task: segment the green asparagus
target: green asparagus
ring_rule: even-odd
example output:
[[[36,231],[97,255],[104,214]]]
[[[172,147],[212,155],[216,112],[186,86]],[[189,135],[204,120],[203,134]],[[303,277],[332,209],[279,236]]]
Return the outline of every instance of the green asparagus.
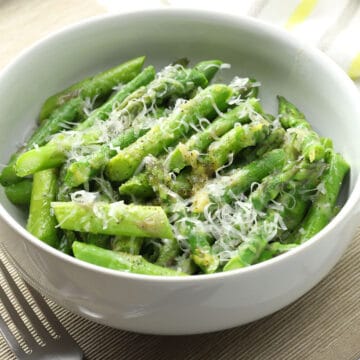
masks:
[[[0,183],[5,186],[21,181],[21,177],[17,176],[15,166],[18,157],[24,152],[45,144],[53,134],[55,134],[61,130],[69,127],[79,121],[83,120],[85,115],[83,111],[84,101],[79,98],[75,98],[56,109],[51,115],[33,134],[27,141],[25,145],[12,155],[8,164],[2,171],[0,177]]]
[[[326,174],[325,174],[321,183],[322,187],[318,191],[317,196],[302,224],[296,240],[301,243],[306,241],[312,237],[328,224],[328,222],[332,219],[337,198],[340,191],[343,180],[349,170],[349,166],[340,154],[332,152],[328,156],[329,168]]]
[[[126,205],[122,202],[108,203],[102,202],[86,203],[84,204],[76,202],[52,202],[51,206],[54,212],[60,227],[64,229],[98,234],[128,236],[147,237],[173,238],[172,230],[165,213],[161,207],[151,206],[131,205]]]
[[[264,111],[257,96],[260,83],[253,79],[235,76],[229,85],[219,84],[207,86],[218,70],[229,67],[220,60],[203,61],[187,69],[187,59],[181,59],[157,73],[151,65],[140,72],[145,58],[137,58],[116,68],[76,84],[49,98],[42,109],[42,118],[47,118],[2,171],[0,180],[10,201],[26,208],[30,201],[30,211],[27,228],[33,234],[62,252],[97,265],[128,272],[150,275],[176,276],[190,274],[209,274],[241,268],[267,260],[298,246],[321,230],[340,209],[337,202],[343,180],[350,167],[333,149],[332,141],[317,134],[300,111],[283,97],[279,97],[279,113],[276,117]]]
[[[55,169],[51,169],[35,173],[34,175],[33,182],[30,205],[29,216],[27,224],[27,230],[36,237],[48,244],[56,248],[58,243],[57,231],[56,227],[57,223],[55,218],[51,210],[51,202],[56,199],[57,187],[57,172]]]
[[[96,96],[103,96],[108,94],[112,91],[113,87],[121,83],[126,83],[133,79],[141,70],[146,57],[138,57],[113,68],[81,81],[58,93],[48,98],[45,102],[40,113],[40,122],[48,118],[55,109],[71,99],[79,96],[84,99],[88,97],[92,99]]]
[[[185,166],[190,165],[196,160],[198,154],[206,150],[213,141],[220,137],[233,128],[235,124],[244,124],[250,122],[250,117],[254,114],[258,114],[263,112],[259,102],[257,99],[251,98],[233,109],[230,110],[226,113],[221,115],[202,131],[195,134],[184,144],[179,144],[169,155],[167,159],[167,166],[170,171],[180,172]]]
[[[33,183],[31,179],[25,179],[17,183],[5,187],[5,192],[8,199],[15,205],[29,206],[31,197],[32,186],[32,182]]]
[[[311,125],[306,121],[305,117],[294,105],[289,102],[282,96],[278,96],[280,120],[281,124],[286,128],[289,135],[287,142],[288,149],[294,150],[294,156],[297,157],[299,153],[303,154],[307,160],[311,162],[319,160],[324,157],[325,150],[324,145],[316,132],[312,130]]]
[[[119,270],[138,274],[142,274],[160,276],[185,276],[185,273],[180,272],[153,264],[145,260],[142,256],[130,254],[103,249],[94,245],[85,244],[80,242],[73,242],[73,248],[74,256],[79,259],[96,265],[115,270]]]
[[[126,180],[132,176],[146,155],[150,154],[154,155],[158,155],[165,151],[167,147],[172,145],[188,131],[189,125],[198,123],[200,117],[205,117],[209,118],[214,117],[216,113],[215,106],[222,111],[227,107],[227,101],[233,92],[228,86],[217,84],[209,87],[202,91],[197,96],[186,103],[180,106],[180,108],[167,118],[160,124],[154,126],[149,132],[125,149],[121,151],[109,161],[107,168],[107,172],[110,179],[114,181],[121,181]]]
[[[276,169],[280,169],[284,166],[286,159],[286,155],[284,149],[275,149],[268,153],[267,153],[261,158],[252,162],[237,170],[232,174],[227,176],[223,176],[210,182],[206,185],[194,195],[192,210],[196,213],[202,213],[204,209],[211,201],[211,199],[215,192],[220,194],[222,202],[229,203],[238,195],[248,190],[253,183],[259,182],[266,176]]]

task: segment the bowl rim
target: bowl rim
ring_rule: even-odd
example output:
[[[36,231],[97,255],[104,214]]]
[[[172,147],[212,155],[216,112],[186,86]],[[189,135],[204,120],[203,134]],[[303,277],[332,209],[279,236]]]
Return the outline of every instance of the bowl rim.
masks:
[[[124,17],[136,17],[166,16],[209,19],[230,24],[241,23],[260,32],[266,32],[276,40],[301,49],[305,53],[310,56],[311,60],[321,63],[329,69],[336,77],[341,87],[345,89],[353,99],[354,104],[360,115],[360,93],[350,78],[334,61],[318,49],[277,26],[258,19],[243,15],[235,15],[227,13],[207,10],[184,8],[154,8],[150,9],[122,11],[121,13],[107,13],[90,17],[66,26],[45,36],[20,52],[12,61],[4,67],[0,73],[0,80],[9,71],[16,67],[18,62],[20,62],[33,51],[60,37],[83,28],[89,27],[115,19],[120,19]],[[63,253],[40,240],[31,234],[14,219],[0,202],[0,216],[9,226],[38,249],[58,258],[67,263],[94,272],[102,273],[104,275],[138,281],[166,283],[172,282],[181,283],[197,283],[234,277],[268,268],[278,263],[297,256],[297,254],[303,252],[321,239],[326,236],[354,210],[358,219],[360,214],[360,209],[356,209],[360,196],[360,175],[359,175],[347,200],[337,215],[318,233],[306,242],[292,250],[261,263],[230,271],[211,274],[202,274],[190,276],[161,276],[138,274],[101,267],[78,259]]]

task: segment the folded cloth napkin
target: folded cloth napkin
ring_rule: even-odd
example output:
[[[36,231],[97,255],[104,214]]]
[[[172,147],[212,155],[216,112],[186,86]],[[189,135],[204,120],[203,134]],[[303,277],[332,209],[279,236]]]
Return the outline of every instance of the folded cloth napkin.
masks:
[[[296,36],[305,40],[321,49],[343,68],[351,78],[355,80],[360,90],[360,0],[354,0],[235,0],[133,0],[129,2],[114,0],[97,0],[110,11],[124,11],[163,7],[205,9],[249,16],[263,20],[285,28]]]

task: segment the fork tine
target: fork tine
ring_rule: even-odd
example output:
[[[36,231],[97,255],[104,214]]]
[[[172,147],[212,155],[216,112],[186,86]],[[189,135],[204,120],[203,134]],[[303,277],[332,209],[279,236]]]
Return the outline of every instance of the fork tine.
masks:
[[[22,319],[19,315],[16,309],[10,300],[5,292],[1,287],[0,290],[0,299],[16,327],[24,340],[30,348],[38,345],[33,336],[29,330],[25,325]]]
[[[0,267],[7,281],[10,288],[14,294],[17,300],[23,309],[26,315],[29,319],[33,327],[39,336],[45,341],[50,335],[46,330],[44,326],[37,316],[33,309],[26,300],[23,295],[20,291],[17,285],[12,278],[9,272],[3,263],[0,260]]]
[[[12,351],[17,353],[21,352],[25,353],[19,344],[15,337],[9,328],[1,315],[0,316],[0,332],[10,348],[11,348]]]
[[[27,282],[26,285],[29,291],[46,318],[51,326],[55,331],[58,335],[66,335],[70,336],[58,319],[53,312],[42,296],[30,285]]]
[[[59,340],[63,342],[64,346],[69,346],[72,350],[72,356],[68,359],[83,359],[83,353],[79,346],[63,325],[60,322],[43,297],[33,288],[29,284],[25,282],[28,289],[31,294],[36,302],[38,306],[45,316],[51,326],[60,337]]]
[[[4,308],[7,312],[16,328],[13,332],[3,317],[0,314],[0,333],[16,356],[20,360],[41,360],[69,359],[67,360],[83,359],[83,352],[75,341],[60,322],[42,296],[24,280],[23,281],[34,301],[37,309],[41,310],[42,314],[52,329],[52,335],[46,325],[42,323],[36,312],[26,299],[5,265],[0,257],[0,271],[3,275],[9,287],[21,308],[21,313],[24,314],[31,325],[31,331],[26,325],[16,308],[3,288],[0,287],[0,300]],[[22,346],[22,341],[18,341],[16,334],[18,333],[27,346]],[[42,339],[43,344],[39,344],[37,340],[37,336]],[[54,331],[57,336],[53,337]]]

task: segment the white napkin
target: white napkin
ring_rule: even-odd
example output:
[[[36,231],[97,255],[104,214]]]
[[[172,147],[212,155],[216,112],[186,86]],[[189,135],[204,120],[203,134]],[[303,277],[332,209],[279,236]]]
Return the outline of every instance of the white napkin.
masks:
[[[360,0],[354,0],[226,0],[133,0],[129,1],[107,0],[98,0],[108,11],[113,12],[164,7],[204,9],[249,16],[263,20],[285,28],[296,36],[305,40],[321,49],[343,68],[346,73],[355,80],[360,90]]]

